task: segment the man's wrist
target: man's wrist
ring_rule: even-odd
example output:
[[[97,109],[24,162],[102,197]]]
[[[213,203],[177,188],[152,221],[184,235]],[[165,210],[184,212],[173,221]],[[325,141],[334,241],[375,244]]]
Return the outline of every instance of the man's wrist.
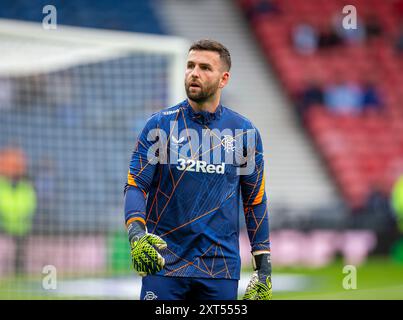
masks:
[[[253,267],[255,271],[257,270],[262,271],[266,274],[271,274],[271,258],[270,251],[254,251],[256,252],[252,252],[253,258]]]
[[[138,241],[142,236],[146,234],[147,230],[145,224],[141,222],[143,221],[137,220],[133,220],[127,225],[127,229],[129,241],[131,243],[135,241]]]

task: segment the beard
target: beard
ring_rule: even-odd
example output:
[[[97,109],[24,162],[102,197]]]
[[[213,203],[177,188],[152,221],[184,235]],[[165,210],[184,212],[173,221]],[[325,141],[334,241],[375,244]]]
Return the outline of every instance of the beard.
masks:
[[[191,81],[190,80],[185,82],[185,88],[187,96],[189,99],[198,103],[202,103],[206,101],[211,97],[215,95],[219,87],[219,80],[218,80],[214,83],[212,83],[208,85],[200,85],[198,90],[194,92],[191,92],[191,88],[190,85]]]

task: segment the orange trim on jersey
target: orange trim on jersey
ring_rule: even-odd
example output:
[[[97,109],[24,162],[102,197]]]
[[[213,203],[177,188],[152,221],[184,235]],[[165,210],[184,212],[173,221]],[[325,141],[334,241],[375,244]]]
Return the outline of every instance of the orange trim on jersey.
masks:
[[[261,203],[262,201],[265,190],[265,176],[263,171],[263,176],[260,188],[256,197],[252,204],[252,205],[256,205]]]
[[[145,225],[146,224],[144,219],[139,217],[134,217],[130,219],[129,219],[126,224],[127,226],[131,223],[135,221],[139,221],[141,222]]]
[[[128,172],[128,185],[139,188],[143,193],[143,194],[146,199],[147,195],[146,192],[143,190],[141,190],[136,183],[133,176],[130,172],[130,169]]]
[[[130,169],[128,172],[128,184],[132,186],[137,187],[137,185],[132,174],[130,173]]]

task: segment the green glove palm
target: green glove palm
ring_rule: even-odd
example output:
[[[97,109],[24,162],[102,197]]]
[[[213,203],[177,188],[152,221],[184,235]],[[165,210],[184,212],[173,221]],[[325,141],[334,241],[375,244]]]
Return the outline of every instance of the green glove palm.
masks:
[[[271,266],[270,253],[261,253],[253,256],[254,272],[250,281],[247,287],[243,300],[272,300],[272,291],[271,270]]]
[[[165,260],[158,251],[166,248],[167,246],[166,242],[156,235],[148,233],[144,225],[139,222],[135,221],[128,228],[130,245],[131,247],[131,256],[133,268],[142,276],[149,274],[154,274],[161,271],[165,264]]]

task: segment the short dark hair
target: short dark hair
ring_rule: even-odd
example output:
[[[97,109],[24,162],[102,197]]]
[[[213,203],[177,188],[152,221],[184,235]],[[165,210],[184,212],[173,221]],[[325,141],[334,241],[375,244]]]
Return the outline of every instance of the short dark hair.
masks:
[[[202,39],[193,43],[190,47],[188,51],[189,52],[193,50],[207,51],[211,51],[219,53],[220,58],[222,62],[226,65],[227,69],[227,71],[229,71],[231,67],[231,57],[229,51],[224,45],[217,41],[209,39]]]

